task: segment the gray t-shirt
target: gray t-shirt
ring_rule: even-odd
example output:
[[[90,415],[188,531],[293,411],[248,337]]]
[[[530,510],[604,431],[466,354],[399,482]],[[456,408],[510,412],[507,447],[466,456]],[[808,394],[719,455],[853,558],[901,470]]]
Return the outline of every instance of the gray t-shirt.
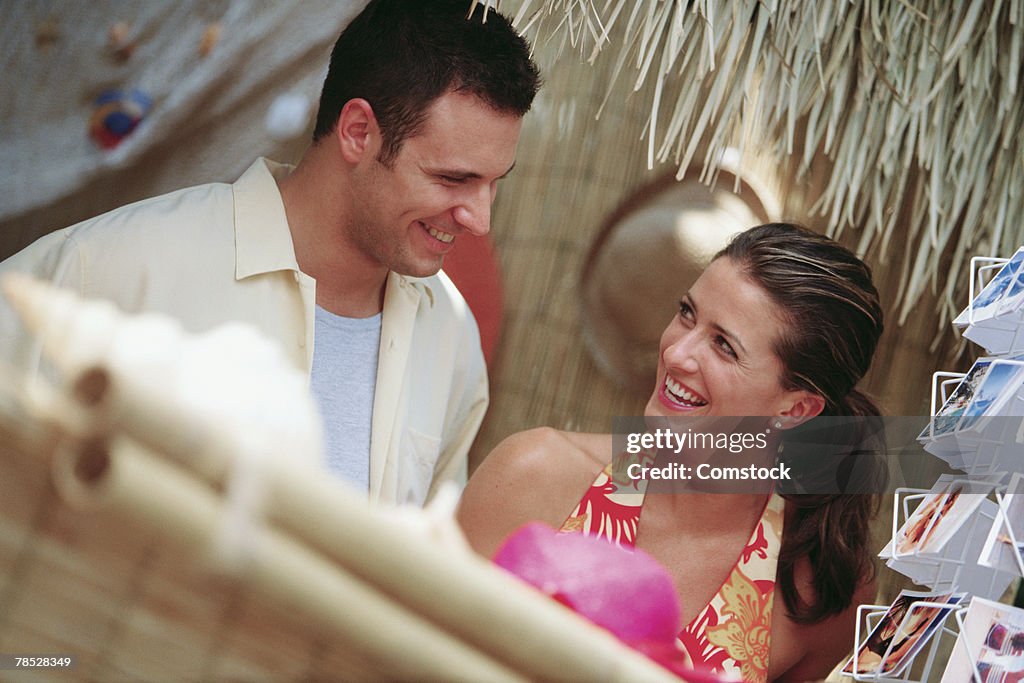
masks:
[[[382,318],[381,314],[367,318],[349,318],[333,314],[317,306],[315,316],[315,334],[311,381],[311,390],[319,405],[324,424],[327,464],[329,469],[361,490],[369,492],[369,464],[371,426]]]

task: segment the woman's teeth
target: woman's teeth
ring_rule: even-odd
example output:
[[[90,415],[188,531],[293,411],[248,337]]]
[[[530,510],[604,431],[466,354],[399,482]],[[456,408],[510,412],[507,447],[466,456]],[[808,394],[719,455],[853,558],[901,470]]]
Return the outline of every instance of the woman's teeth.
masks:
[[[665,384],[666,390],[671,398],[682,404],[695,407],[699,407],[707,404],[707,401],[692,393],[670,377],[666,377]]]

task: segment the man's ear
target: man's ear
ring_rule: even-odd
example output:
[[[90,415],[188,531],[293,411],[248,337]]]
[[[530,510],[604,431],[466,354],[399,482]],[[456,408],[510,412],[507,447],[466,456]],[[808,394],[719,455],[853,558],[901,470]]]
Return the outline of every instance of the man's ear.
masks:
[[[790,392],[787,398],[791,402],[789,407],[779,413],[780,428],[785,429],[797,426],[820,414],[825,406],[825,399],[817,394],[804,390]]]
[[[342,109],[335,132],[335,137],[342,155],[348,162],[355,164],[370,155],[376,156],[380,143],[380,133],[378,124],[372,108],[365,99],[355,98],[347,102]]]

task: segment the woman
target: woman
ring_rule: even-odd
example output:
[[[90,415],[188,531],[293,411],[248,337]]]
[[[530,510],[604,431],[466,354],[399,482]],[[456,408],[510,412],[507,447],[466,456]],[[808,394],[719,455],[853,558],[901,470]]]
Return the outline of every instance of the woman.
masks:
[[[542,428],[513,435],[500,444],[473,475],[460,505],[458,518],[473,548],[489,558],[504,538],[527,520],[540,520],[558,528],[604,536],[624,546],[641,548],[661,562],[675,579],[685,626],[679,640],[694,663],[751,681],[820,679],[851,649],[857,604],[875,599],[868,523],[878,504],[874,496],[732,493],[616,496],[617,484],[610,477],[611,435],[571,433]],[[823,236],[790,224],[769,224],[740,233],[715,259],[680,302],[679,311],[661,337],[656,383],[644,416],[760,416],[770,449],[780,446],[780,436],[817,415],[878,415],[876,407],[853,387],[867,370],[883,326],[881,310],[868,268],[849,252]]]

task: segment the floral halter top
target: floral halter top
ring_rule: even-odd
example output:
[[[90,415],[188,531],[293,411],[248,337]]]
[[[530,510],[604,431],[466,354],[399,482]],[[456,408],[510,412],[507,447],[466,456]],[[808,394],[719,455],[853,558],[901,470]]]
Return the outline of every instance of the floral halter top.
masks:
[[[677,645],[684,651],[693,666],[711,670],[721,675],[751,683],[767,682],[770,641],[770,629],[777,564],[783,530],[784,500],[775,493],[769,497],[762,514],[731,572],[710,602],[678,635]],[[634,548],[646,486],[645,480],[623,483],[613,478],[610,463],[598,476],[561,528],[562,532],[576,532],[604,538],[622,547]]]

